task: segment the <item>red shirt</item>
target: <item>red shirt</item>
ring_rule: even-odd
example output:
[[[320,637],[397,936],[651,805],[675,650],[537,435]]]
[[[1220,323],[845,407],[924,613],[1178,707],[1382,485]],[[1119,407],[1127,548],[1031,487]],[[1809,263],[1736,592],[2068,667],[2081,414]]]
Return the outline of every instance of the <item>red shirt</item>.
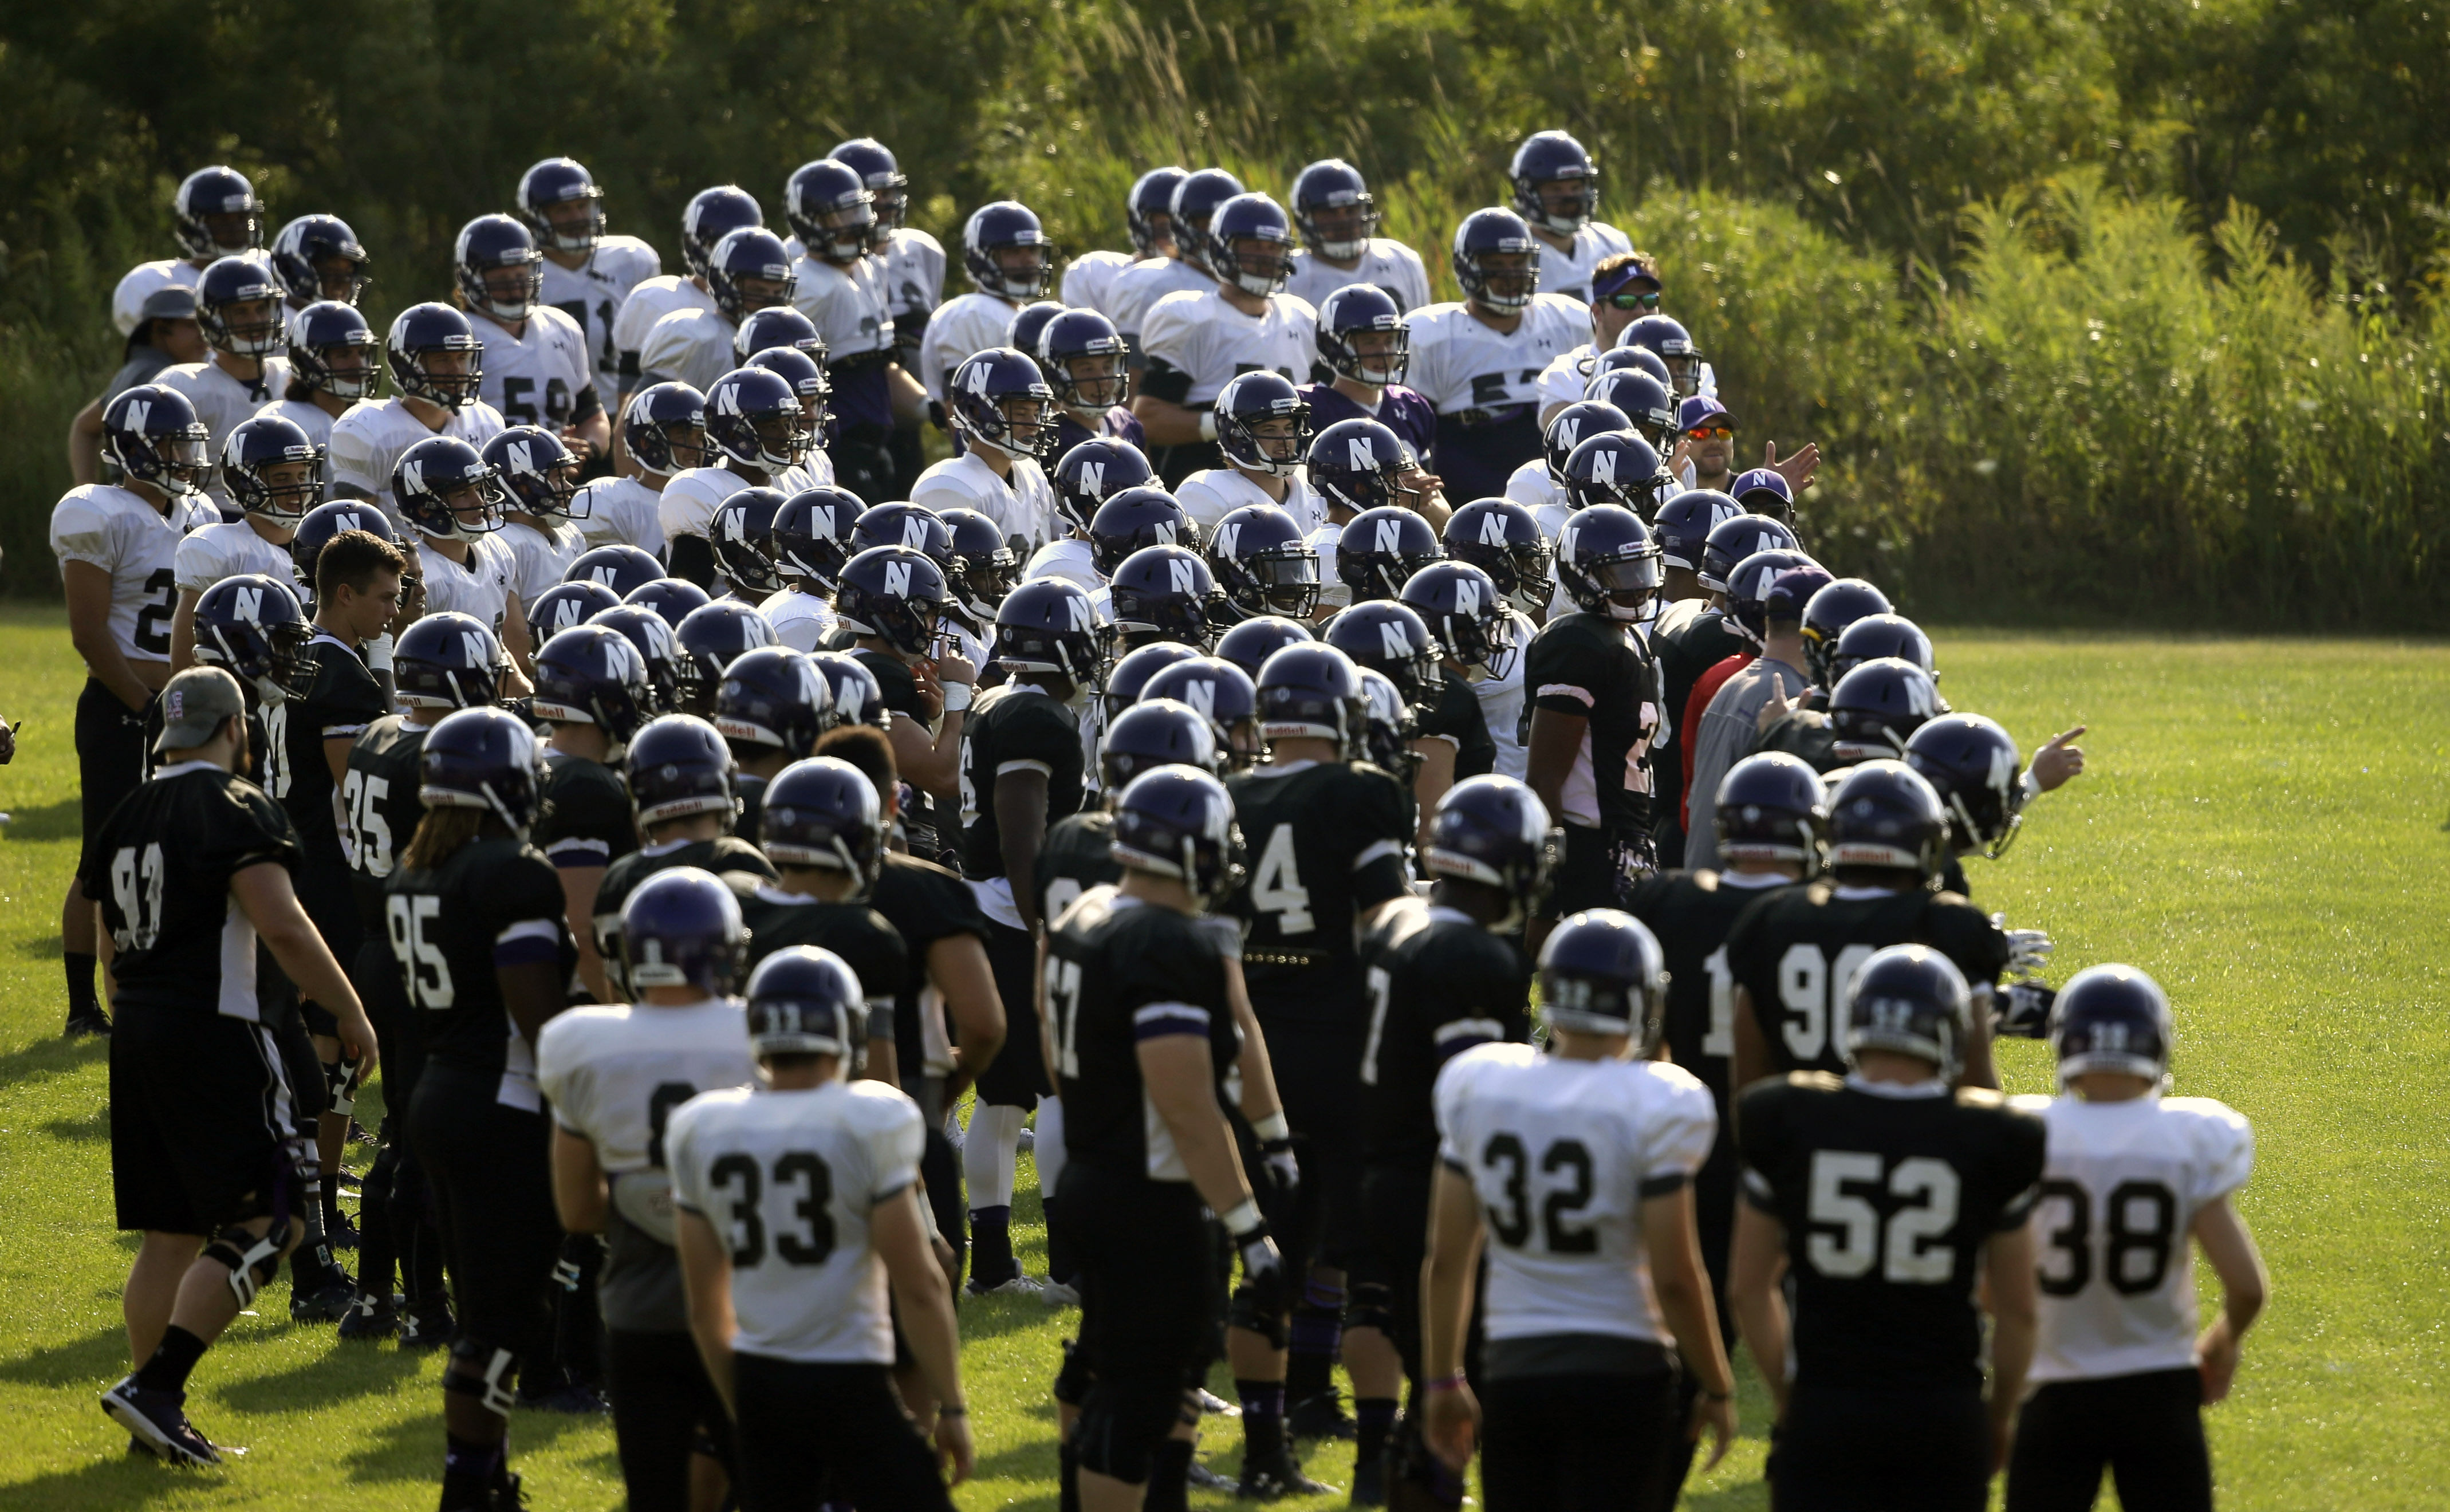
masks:
[[[1733,675],[1758,661],[1757,653],[1740,652],[1732,654],[1706,669],[1696,682],[1676,732],[1681,747],[1680,824],[1689,828],[1689,792],[1694,773],[1694,759],[1700,720],[1717,692]]]

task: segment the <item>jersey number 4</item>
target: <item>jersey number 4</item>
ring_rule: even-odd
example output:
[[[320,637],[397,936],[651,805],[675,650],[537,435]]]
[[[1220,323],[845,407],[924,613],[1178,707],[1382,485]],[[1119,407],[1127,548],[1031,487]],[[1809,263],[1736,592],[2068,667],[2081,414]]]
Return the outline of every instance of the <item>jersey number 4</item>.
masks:
[[[1948,1162],[1930,1156],[1910,1156],[1888,1167],[1879,1153],[1821,1150],[1814,1153],[1810,1173],[1806,1258],[1817,1271],[1836,1279],[1867,1277],[1876,1268],[1887,1282],[1941,1285],[1954,1273],[1955,1253],[1944,1241],[1959,1218],[1961,1181]],[[1865,1188],[1901,1203],[1885,1219]]]
[[[456,991],[449,963],[438,945],[428,939],[428,928],[438,921],[440,898],[431,895],[392,895],[386,899],[386,919],[393,953],[401,965],[404,983],[412,1005],[431,1010],[450,1009],[456,1001]]]
[[[1251,903],[1256,911],[1276,915],[1275,927],[1279,938],[1312,933],[1315,921],[1310,910],[1311,898],[1298,874],[1293,824],[1280,823],[1274,827],[1251,881]]]
[[[771,1181],[778,1190],[798,1182],[801,1191],[789,1215],[797,1220],[799,1231],[778,1227],[772,1237],[772,1252],[792,1266],[820,1266],[832,1254],[837,1239],[829,1207],[833,1195],[830,1169],[814,1152],[793,1151],[776,1157],[771,1169]],[[731,1200],[731,1260],[737,1270],[761,1265],[768,1250],[768,1227],[763,1206],[767,1176],[753,1156],[736,1152],[717,1158],[708,1171],[710,1187],[737,1190]]]

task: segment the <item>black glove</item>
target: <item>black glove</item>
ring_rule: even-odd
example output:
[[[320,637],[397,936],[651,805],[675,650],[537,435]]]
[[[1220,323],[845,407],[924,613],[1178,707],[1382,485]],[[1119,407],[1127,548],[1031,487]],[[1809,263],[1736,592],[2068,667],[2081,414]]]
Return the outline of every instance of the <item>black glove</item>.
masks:
[[[1995,1034],[2003,1037],[2039,1039],[2046,1037],[2051,1012],[2056,994],[2054,989],[2036,979],[2021,979],[2008,983],[2001,994],[2003,999]]]

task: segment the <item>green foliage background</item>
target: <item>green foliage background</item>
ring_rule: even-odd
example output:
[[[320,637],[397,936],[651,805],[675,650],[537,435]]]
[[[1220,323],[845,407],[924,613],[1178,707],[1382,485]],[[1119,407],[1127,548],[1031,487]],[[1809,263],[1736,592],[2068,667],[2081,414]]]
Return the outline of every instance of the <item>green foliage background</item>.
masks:
[[[2441,251],[2450,181],[2450,0],[1250,0],[1244,4],[911,0],[577,0],[543,10],[494,0],[95,0],[0,11],[0,589],[55,592],[43,525],[65,480],[65,423],[116,364],[106,298],[129,262],[169,251],[165,201],[180,174],[211,160],[247,170],[280,220],[316,208],[343,214],[378,257],[374,315],[444,288],[450,235],[469,215],[503,207],[524,165],[556,151],[580,156],[606,184],[614,224],[673,253],[678,209],[695,188],[730,179],[774,204],[792,166],[858,131],[886,140],[914,178],[915,221],[951,242],[968,207],[1007,193],[1032,203],[1069,249],[1119,244],[1121,191],[1150,163],[1221,164],[1280,195],[1301,162],[1341,153],[1371,173],[1393,234],[1436,256],[1462,210],[1501,198],[1505,157],[1528,129],[1563,125],[1595,147],[1609,177],[1604,212],[1666,261],[1670,303],[1712,354],[1751,446],[1818,439],[1830,460],[1807,511],[1811,545],[1835,567],[1870,572],[1916,611],[1990,619],[2442,630],[2450,613],[2431,588],[2449,548]]]

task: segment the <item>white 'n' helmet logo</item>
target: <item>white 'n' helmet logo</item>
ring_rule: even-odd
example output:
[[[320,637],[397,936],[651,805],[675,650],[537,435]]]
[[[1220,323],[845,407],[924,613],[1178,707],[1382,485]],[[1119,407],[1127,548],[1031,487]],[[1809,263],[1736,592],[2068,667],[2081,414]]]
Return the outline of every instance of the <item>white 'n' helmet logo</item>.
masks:
[[[844,721],[849,723],[861,723],[864,705],[864,686],[853,679],[846,684],[834,700],[834,707],[843,716]]]
[[[414,494],[424,492],[425,487],[422,477],[422,464],[411,460],[401,463],[401,491]]]
[[[150,411],[150,400],[130,400],[125,414],[125,423],[126,428],[142,435],[146,427]]]
[[[901,543],[905,548],[916,550],[922,548],[927,537],[926,530],[927,516],[914,514],[904,517],[903,524],[903,539]]]
[[[1993,750],[1987,786],[2004,795],[2011,791],[2014,784],[2017,756],[2013,749],[2004,746],[1994,746]]]
[[[1935,716],[1935,690],[1926,679],[1918,676],[1908,678],[1907,692],[1910,710],[1917,716],[1927,719]]]
[[[1213,680],[1185,681],[1180,689],[1181,699],[1205,717],[1215,719],[1216,685]]]
[[[514,440],[505,451],[513,473],[533,473],[536,471],[532,456],[530,445],[526,440]]]
[[[607,565],[599,565],[590,570],[590,579],[598,584],[611,587],[615,584],[617,576],[617,569]]]
[[[1604,449],[1593,455],[1591,461],[1591,482],[1612,484],[1616,481],[1615,470],[1616,453]]]
[[[884,591],[890,596],[905,598],[909,596],[914,572],[913,564],[903,562],[888,562],[884,565],[885,578]]]
[[[962,385],[965,391],[982,398],[988,395],[990,378],[993,363],[974,360],[962,376]]]
[[[1084,596],[1067,596],[1071,622],[1070,629],[1075,632],[1084,632],[1090,630],[1094,624],[1094,608]]]
[[[1562,418],[1557,428],[1559,433],[1559,443],[1564,451],[1570,452],[1576,447],[1580,439],[1579,432],[1580,422],[1578,417]]]
[[[1196,563],[1182,559],[1172,559],[1168,562],[1171,585],[1174,591],[1188,596],[1196,595],[1198,591],[1196,572]]]
[[[1379,553],[1395,554],[1398,551],[1401,533],[1401,521],[1391,518],[1384,518],[1374,523],[1374,551]]]
[[[1228,558],[1235,556],[1238,537],[1242,527],[1238,522],[1220,525],[1215,539],[1215,551],[1218,555]]]
[[[1469,576],[1458,576],[1455,581],[1455,612],[1468,615],[1477,614],[1481,607],[1479,599],[1479,584]]]
[[[730,507],[724,510],[720,532],[723,536],[737,536],[745,533],[746,510],[740,507]]]
[[[1381,621],[1382,656],[1391,661],[1407,660],[1412,655],[1413,649],[1401,623],[1393,620]]]
[[[463,653],[467,661],[473,666],[481,668],[487,665],[490,659],[484,639],[476,634],[462,632]]]
[[[242,586],[235,590],[232,599],[238,619],[251,623],[260,623],[263,593],[258,589]]]
[[[722,384],[714,395],[716,411],[720,415],[737,417],[741,415],[738,394],[738,384]]]
[[[1375,456],[1372,439],[1365,435],[1351,437],[1349,443],[1348,467],[1353,471],[1374,471],[1379,465]]]
[[[1103,480],[1105,467],[1103,461],[1083,461],[1079,469],[1079,485],[1082,490],[1095,496],[1102,496],[1105,491]]]
[[[1172,545],[1176,541],[1176,523],[1171,520],[1157,522],[1153,528],[1159,544]]]
[[[1570,561],[1575,559],[1580,531],[1580,526],[1569,524],[1560,531],[1558,556],[1564,560]]]
[[[1507,543],[1505,517],[1493,511],[1482,518],[1480,544],[1495,547],[1503,547]]]

